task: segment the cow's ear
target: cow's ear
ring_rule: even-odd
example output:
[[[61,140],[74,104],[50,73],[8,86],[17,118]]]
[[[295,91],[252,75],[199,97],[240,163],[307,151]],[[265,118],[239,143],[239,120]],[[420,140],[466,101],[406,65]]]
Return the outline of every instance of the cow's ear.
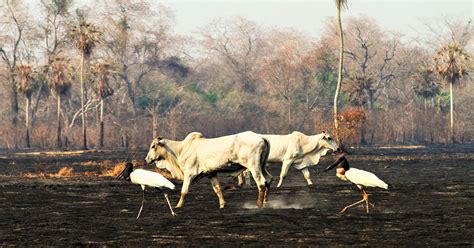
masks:
[[[159,140],[161,140],[165,137],[161,136],[158,136],[157,139]]]

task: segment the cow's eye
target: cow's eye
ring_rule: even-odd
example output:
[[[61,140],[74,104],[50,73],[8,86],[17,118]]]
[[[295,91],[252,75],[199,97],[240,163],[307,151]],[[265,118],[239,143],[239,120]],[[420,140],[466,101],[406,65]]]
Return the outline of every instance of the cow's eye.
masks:
[[[154,149],[155,147],[155,145],[151,145],[153,146],[150,148]]]

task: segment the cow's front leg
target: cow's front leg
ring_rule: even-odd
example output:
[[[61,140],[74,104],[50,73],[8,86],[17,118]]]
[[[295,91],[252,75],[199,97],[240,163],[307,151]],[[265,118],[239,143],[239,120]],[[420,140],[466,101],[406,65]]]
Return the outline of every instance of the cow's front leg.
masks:
[[[293,160],[284,160],[282,164],[282,169],[280,175],[279,182],[277,186],[278,189],[281,185],[288,172],[290,166],[293,162]]]
[[[212,186],[214,190],[214,191],[218,197],[219,201],[219,204],[221,209],[225,207],[225,201],[222,192],[220,184],[217,178],[217,176],[212,176],[214,177],[210,177],[210,179]]]
[[[312,186],[313,185],[312,181],[310,177],[310,173],[308,167],[304,168],[301,171],[304,177],[307,182],[308,186]]]
[[[189,190],[189,187],[191,182],[194,177],[186,173],[184,176],[183,184],[182,186],[180,199],[178,203],[175,207],[176,208],[180,208],[183,206],[184,202],[184,200]]]

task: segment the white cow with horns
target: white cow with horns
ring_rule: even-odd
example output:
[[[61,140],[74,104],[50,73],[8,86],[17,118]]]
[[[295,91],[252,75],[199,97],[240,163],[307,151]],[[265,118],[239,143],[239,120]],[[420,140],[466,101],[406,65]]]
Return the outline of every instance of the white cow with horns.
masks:
[[[308,136],[300,132],[295,131],[286,135],[259,134],[270,142],[270,154],[267,162],[274,163],[281,163],[282,165],[279,181],[277,187],[280,187],[289,170],[290,166],[292,166],[301,171],[309,186],[313,184],[310,177],[309,167],[318,164],[321,157],[327,154],[328,151],[339,151],[340,149],[332,137],[324,131],[319,134]],[[241,174],[239,177],[239,187],[241,187],[244,181]]]
[[[269,152],[270,147],[268,141],[255,133],[249,131],[238,134],[209,139],[204,137],[201,133],[195,132],[188,134],[184,140],[180,141],[167,140],[162,137],[155,138],[151,144],[149,151],[145,160],[149,164],[154,162],[158,168],[168,170],[174,178],[183,181],[181,192],[181,196],[176,208],[183,207],[185,197],[188,192],[190,184],[194,179],[202,177],[209,177],[211,181],[213,188],[219,199],[220,208],[225,207],[225,202],[221,190],[220,184],[217,178],[217,173],[231,173],[236,175],[248,168],[257,185],[259,191],[257,205],[260,208],[267,200],[268,192],[268,188],[271,182],[271,175],[266,171],[265,167]]]

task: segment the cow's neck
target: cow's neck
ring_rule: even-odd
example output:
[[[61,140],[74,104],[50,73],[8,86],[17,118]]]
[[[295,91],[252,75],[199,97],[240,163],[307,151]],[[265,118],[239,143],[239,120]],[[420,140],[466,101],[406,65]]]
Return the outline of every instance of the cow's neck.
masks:
[[[167,168],[175,179],[182,180],[184,179],[183,168],[181,164],[179,162],[179,156],[181,152],[181,146],[182,148],[181,142],[177,141],[167,140],[166,144],[168,151],[168,157],[165,159],[169,162]]]
[[[183,143],[182,141],[178,141],[168,140],[166,143],[168,147],[169,147],[176,157],[177,158],[179,158],[180,155],[182,150]]]
[[[320,150],[322,146],[320,142],[324,136],[324,134],[316,134],[318,135],[314,135],[312,136],[313,142],[315,142],[317,144],[315,148],[315,150],[319,150],[318,151]]]

